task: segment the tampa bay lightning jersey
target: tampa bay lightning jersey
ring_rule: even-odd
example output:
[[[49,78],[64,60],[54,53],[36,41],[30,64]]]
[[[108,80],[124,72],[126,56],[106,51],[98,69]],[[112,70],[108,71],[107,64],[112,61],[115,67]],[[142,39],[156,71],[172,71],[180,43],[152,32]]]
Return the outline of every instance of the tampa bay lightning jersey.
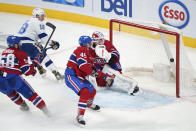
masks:
[[[41,21],[37,18],[31,18],[31,19],[26,21],[22,26],[19,31],[18,34],[20,37],[25,38],[23,39],[25,40],[20,42],[25,43],[27,41],[28,41],[27,44],[30,41],[45,43],[46,43],[46,42],[48,38],[48,36],[45,31],[45,23]]]

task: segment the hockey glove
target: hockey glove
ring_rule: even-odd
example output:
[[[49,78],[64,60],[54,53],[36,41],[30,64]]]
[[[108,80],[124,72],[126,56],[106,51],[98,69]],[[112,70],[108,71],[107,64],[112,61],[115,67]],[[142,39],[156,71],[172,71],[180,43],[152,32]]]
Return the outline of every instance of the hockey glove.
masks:
[[[117,62],[117,57],[113,54],[111,54],[111,57],[108,63],[111,64],[115,64],[116,60]]]
[[[92,72],[92,76],[96,77],[98,79],[102,78],[106,75],[100,70],[97,70],[96,67],[92,67],[93,71]]]
[[[51,46],[53,50],[57,50],[58,49],[60,45],[59,42],[52,40],[52,43],[49,45]]]
[[[33,75],[34,77],[37,72],[35,68],[34,67],[34,71],[31,73],[32,77]]]
[[[113,84],[115,76],[114,74],[112,75],[110,75],[106,73],[106,74],[99,70],[98,70],[94,67],[92,67],[93,70],[92,75],[96,77],[97,80],[101,80],[102,82],[102,80],[106,82],[106,86],[109,87],[111,87]]]
[[[114,73],[113,75],[110,75],[106,73],[105,77],[104,78],[105,82],[106,80],[106,85],[107,87],[111,87],[113,84],[115,77]]]
[[[32,63],[34,67],[38,67],[40,65],[40,61],[38,59],[34,59],[32,62]]]

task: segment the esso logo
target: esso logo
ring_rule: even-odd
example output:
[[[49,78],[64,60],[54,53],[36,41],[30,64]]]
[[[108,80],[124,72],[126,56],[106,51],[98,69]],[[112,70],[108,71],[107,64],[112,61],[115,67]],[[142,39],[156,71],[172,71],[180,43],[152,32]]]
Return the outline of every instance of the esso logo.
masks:
[[[188,10],[185,5],[181,2],[177,0],[168,0],[164,2],[160,5],[159,9],[159,13],[160,19],[166,23],[167,24],[171,26],[176,27],[180,29],[184,28],[188,23],[189,21],[189,14]]]

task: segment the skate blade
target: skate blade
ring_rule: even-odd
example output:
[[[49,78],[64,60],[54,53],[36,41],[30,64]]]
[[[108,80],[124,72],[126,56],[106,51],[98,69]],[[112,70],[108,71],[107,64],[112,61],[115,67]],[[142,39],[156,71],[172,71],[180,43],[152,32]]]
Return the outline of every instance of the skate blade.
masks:
[[[100,110],[94,110],[90,108],[87,107],[86,109],[93,112],[101,112],[101,108]]]
[[[74,123],[74,125],[81,128],[85,128],[86,125],[85,125],[78,123],[78,122],[75,118]]]

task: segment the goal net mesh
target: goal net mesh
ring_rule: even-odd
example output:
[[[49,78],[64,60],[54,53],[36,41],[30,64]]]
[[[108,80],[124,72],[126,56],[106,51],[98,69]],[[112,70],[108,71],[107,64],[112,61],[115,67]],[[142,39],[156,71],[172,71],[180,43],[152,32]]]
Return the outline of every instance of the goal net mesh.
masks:
[[[189,96],[196,95],[195,88],[194,90],[195,73],[185,49],[182,37],[182,33],[179,29],[162,24],[158,23],[151,22],[137,21],[128,21],[130,22],[120,20],[112,19],[110,22],[110,39],[115,46],[119,44],[124,47],[123,51],[120,51],[122,57],[120,59],[126,61],[125,67],[125,71],[133,74],[132,78],[139,75],[146,77],[145,73],[153,77],[153,80],[146,85],[153,86],[168,86],[162,88],[163,92],[172,95],[176,95],[177,97],[184,96]],[[167,93],[171,91],[173,93]]]

